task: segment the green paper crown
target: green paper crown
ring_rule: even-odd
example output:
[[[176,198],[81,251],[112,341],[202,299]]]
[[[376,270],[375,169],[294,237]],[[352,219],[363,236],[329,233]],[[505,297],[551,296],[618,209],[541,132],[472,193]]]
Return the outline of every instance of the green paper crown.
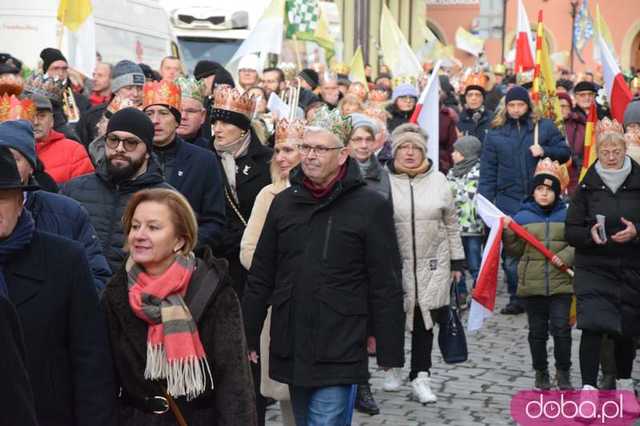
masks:
[[[200,80],[190,77],[180,77],[175,80],[175,83],[180,87],[181,91],[181,98],[191,98],[196,100],[204,104],[205,92],[205,88],[204,81]]]
[[[316,110],[315,114],[312,120],[308,123],[308,127],[322,128],[338,136],[343,143],[346,143],[347,139],[348,139],[352,129],[351,116],[342,116],[338,107],[330,111],[326,104]]]

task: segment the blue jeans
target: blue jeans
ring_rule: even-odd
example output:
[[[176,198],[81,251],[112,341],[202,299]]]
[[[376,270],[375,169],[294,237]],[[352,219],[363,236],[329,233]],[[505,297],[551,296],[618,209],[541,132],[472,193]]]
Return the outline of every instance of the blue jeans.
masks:
[[[338,386],[316,387],[312,388],[296,386],[290,386],[291,399],[296,425],[297,426],[347,426],[350,422],[353,405],[352,401],[353,397],[353,385],[340,385]]]
[[[471,288],[475,288],[475,283],[477,279],[482,259],[482,248],[483,236],[461,236],[463,246],[468,269],[473,279],[473,283]],[[463,274],[462,278],[458,284],[458,294],[468,294],[468,288],[466,284],[465,275]]]
[[[516,296],[517,290],[518,278],[517,265],[518,267],[519,258],[506,256],[503,251],[502,256],[502,265],[507,283],[507,288],[509,295],[509,303],[514,304],[521,304],[520,299]]]

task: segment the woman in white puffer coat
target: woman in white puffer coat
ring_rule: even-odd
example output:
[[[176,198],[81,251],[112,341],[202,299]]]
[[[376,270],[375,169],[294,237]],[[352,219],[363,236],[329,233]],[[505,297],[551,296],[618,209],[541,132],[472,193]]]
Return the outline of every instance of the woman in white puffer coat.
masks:
[[[407,329],[412,332],[411,365],[410,379],[414,397],[423,404],[437,400],[430,387],[431,352],[433,345],[433,328],[444,308],[449,304],[451,281],[460,279],[464,266],[464,254],[452,191],[444,174],[440,173],[427,157],[427,135],[416,124],[404,124],[395,129],[392,135],[392,148],[393,160],[388,165],[398,242],[402,259],[402,269]],[[397,390],[399,385],[398,371],[389,370],[383,389],[388,390]]]

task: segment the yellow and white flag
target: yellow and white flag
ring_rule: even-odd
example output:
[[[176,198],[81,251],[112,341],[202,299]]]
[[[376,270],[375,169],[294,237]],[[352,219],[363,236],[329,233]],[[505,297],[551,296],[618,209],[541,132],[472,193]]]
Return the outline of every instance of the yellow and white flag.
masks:
[[[469,53],[474,56],[478,57],[484,48],[484,41],[483,39],[472,34],[463,28],[459,26],[455,34],[455,39],[456,47],[459,49]]]
[[[57,18],[62,26],[61,30],[62,42],[62,50],[67,53],[67,58],[71,66],[86,76],[92,76],[95,66],[96,56],[95,33],[95,23],[93,15],[93,8],[91,0],[60,0],[57,14]]]
[[[599,34],[605,42],[609,48],[610,52],[615,56],[615,52],[613,40],[610,30],[606,22],[602,16],[600,11],[599,4],[596,4],[596,10],[594,22],[594,27],[595,33],[593,39],[593,59],[598,62],[602,62],[600,49],[597,41],[598,39]]]
[[[383,56],[383,61],[390,69],[394,77],[409,76],[419,76],[422,72],[422,67],[416,55],[411,48],[387,6],[383,2],[380,26],[380,43]]]
[[[359,46],[354,54],[351,62],[350,69],[349,80],[353,82],[358,82],[363,83],[368,92],[368,86],[366,78],[364,62],[362,51],[361,47]]]

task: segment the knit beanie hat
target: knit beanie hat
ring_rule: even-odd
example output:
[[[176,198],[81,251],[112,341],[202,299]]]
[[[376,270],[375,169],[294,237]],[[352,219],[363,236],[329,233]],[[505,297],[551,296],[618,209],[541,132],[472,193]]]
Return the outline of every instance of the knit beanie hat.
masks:
[[[636,100],[629,103],[626,108],[624,114],[624,123],[625,129],[629,124],[634,123],[640,123],[640,100]]]
[[[17,150],[28,160],[34,170],[36,167],[36,155],[34,134],[31,122],[24,120],[14,120],[0,123],[0,146],[3,146]]]
[[[360,113],[352,113],[348,115],[351,117],[352,133],[358,128],[363,127],[369,127],[373,132],[375,136],[379,131],[379,126],[375,123],[373,119],[364,114]]]
[[[146,114],[136,108],[129,107],[118,111],[111,118],[108,123],[106,134],[108,134],[114,131],[125,131],[131,133],[136,136],[144,142],[147,148],[147,152],[151,152],[152,148],[154,133],[154,127],[152,122]]]
[[[314,70],[313,69],[305,68],[299,73],[299,77],[306,81],[311,87],[311,90],[315,90],[319,84],[319,77],[318,73]]]
[[[398,148],[405,143],[411,143],[419,149],[421,149],[426,156],[427,152],[427,146],[428,136],[426,132],[416,124],[410,123],[406,123],[399,126],[392,132],[391,136],[392,144],[391,142],[392,156],[395,157]]]
[[[482,148],[482,144],[480,140],[476,137],[471,135],[467,135],[458,139],[453,145],[454,150],[458,152],[463,155],[465,159],[470,159],[479,158],[481,153]]]
[[[392,102],[396,101],[398,97],[411,96],[417,99],[419,96],[419,94],[416,87],[408,83],[404,83],[399,85],[393,90],[392,97]]]
[[[216,62],[212,61],[204,60],[200,60],[196,65],[193,73],[195,78],[199,80],[218,73],[220,69],[223,69],[222,65]]]
[[[524,87],[515,85],[507,93],[505,97],[505,105],[512,101],[517,100],[522,101],[530,105],[530,99],[528,91]]]
[[[129,60],[122,60],[113,67],[111,85],[112,92],[115,93],[120,89],[127,86],[143,86],[145,82],[145,77],[141,67]]]
[[[558,178],[551,174],[543,173],[539,173],[534,176],[531,189],[532,196],[537,187],[541,185],[547,186],[553,190],[557,201],[560,196],[561,192],[561,184]]]
[[[66,58],[63,55],[60,50],[53,48],[46,48],[41,51],[40,56],[43,62],[43,70],[46,74],[50,66],[54,62],[60,60],[67,62]]]

